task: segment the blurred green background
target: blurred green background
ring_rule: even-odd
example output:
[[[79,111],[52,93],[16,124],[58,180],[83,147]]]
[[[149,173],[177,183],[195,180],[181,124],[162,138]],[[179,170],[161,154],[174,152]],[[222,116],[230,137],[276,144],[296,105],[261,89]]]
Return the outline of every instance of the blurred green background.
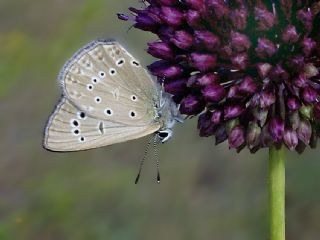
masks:
[[[139,185],[134,185],[134,181],[147,139],[143,139],[100,149],[85,152],[65,154],[51,153],[42,149],[42,132],[46,121],[60,95],[56,77],[61,66],[75,51],[89,41],[98,38],[117,38],[146,65],[152,61],[145,51],[147,41],[154,36],[135,30],[127,31],[131,24],[117,21],[116,12],[126,12],[127,6],[139,6],[138,0],[0,0],[0,204],[0,239],[11,240],[77,240],[88,239],[129,240],[200,239],[240,240],[268,239],[267,214],[267,151],[263,150],[252,156],[246,151],[240,154],[228,150],[226,144],[216,147],[212,138],[198,138],[195,119],[176,127],[174,139],[160,148],[162,181],[160,185],[155,183],[155,164],[151,154],[147,162]],[[287,239],[319,240],[320,230],[320,172],[319,150],[307,150],[303,155],[287,154]]]

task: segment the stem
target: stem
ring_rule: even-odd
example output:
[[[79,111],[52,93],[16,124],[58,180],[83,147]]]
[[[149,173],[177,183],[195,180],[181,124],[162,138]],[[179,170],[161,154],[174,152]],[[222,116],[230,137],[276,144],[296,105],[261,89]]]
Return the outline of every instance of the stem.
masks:
[[[269,149],[269,205],[270,217],[269,215],[270,221],[270,240],[285,240],[285,168],[284,149],[277,150],[274,146]]]

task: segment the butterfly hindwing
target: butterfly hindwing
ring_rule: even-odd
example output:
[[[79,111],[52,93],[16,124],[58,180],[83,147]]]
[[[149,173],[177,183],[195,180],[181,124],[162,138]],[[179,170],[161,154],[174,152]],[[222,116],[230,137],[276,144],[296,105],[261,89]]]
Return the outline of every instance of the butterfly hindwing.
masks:
[[[90,116],[83,111],[77,108],[72,102],[65,98],[62,98],[49,120],[45,131],[44,142],[44,148],[54,151],[73,151],[90,149],[135,139],[148,135],[158,130],[159,126],[158,124],[139,126],[130,126],[117,122],[113,122],[101,119],[94,118]]]
[[[159,99],[159,92],[157,84],[151,78],[144,68],[118,43],[114,41],[96,41],[91,43],[77,53],[65,66],[61,73],[59,78],[62,84],[65,96],[69,99],[80,109],[86,112],[89,116],[131,126],[143,126],[151,124],[157,116],[155,105]]]

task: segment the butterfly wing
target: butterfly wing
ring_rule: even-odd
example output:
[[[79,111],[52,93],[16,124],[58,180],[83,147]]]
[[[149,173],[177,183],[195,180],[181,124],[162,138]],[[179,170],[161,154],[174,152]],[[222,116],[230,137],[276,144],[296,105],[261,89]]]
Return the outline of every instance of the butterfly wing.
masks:
[[[157,110],[160,100],[160,95],[158,86],[144,68],[118,43],[114,41],[94,41],[80,50],[66,63],[59,76],[63,91],[63,98],[50,118],[45,132],[44,147],[50,150],[59,151],[77,151],[109,145],[134,139],[153,133],[160,129],[159,117]]]
[[[72,102],[65,98],[62,98],[49,120],[45,131],[44,142],[44,147],[49,150],[56,151],[74,151],[90,149],[113,144],[139,138],[150,134],[158,130],[159,128],[158,124],[141,126],[131,126],[117,122],[113,122],[106,120],[102,120],[89,116],[84,112],[78,109]]]
[[[158,86],[152,79],[150,75],[120,44],[114,41],[94,41],[83,48],[66,64],[59,76],[65,96],[70,100],[80,109],[84,111],[89,115],[99,119],[106,119],[116,122],[134,126],[142,126],[150,124],[155,118],[157,114],[155,106],[158,102],[160,97]]]

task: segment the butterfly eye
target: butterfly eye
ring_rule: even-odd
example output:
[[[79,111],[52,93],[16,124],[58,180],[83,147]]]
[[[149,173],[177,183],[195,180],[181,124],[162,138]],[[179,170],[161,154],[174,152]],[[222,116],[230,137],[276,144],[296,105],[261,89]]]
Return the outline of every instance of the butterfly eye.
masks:
[[[105,72],[101,71],[100,73],[99,71],[99,76],[102,78],[106,77],[105,76]]]
[[[92,84],[88,84],[87,86],[87,90],[92,91],[93,89],[93,85]]]
[[[168,137],[168,133],[166,132],[159,132],[158,135],[161,139],[163,139],[167,137]]]
[[[112,68],[112,69],[109,70],[109,74],[112,76],[116,75],[116,70]]]
[[[106,109],[104,110],[106,111],[104,111],[106,115],[111,116],[113,115],[113,113],[112,109],[108,108]]]
[[[132,102],[133,101],[137,101],[137,96],[133,95],[131,97]]]

